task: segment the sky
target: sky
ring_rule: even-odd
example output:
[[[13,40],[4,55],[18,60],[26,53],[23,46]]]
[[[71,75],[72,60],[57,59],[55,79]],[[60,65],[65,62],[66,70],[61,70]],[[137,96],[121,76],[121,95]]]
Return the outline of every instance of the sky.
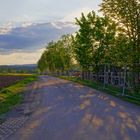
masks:
[[[93,10],[97,12],[99,10],[99,6],[98,6],[101,2],[101,0],[0,0],[0,65],[22,64],[27,64],[36,63],[44,49],[40,47],[36,47],[36,49],[33,48],[35,46],[31,45],[31,43],[30,42],[30,47],[28,47],[27,43],[25,43],[25,46],[22,45],[19,52],[19,47],[13,47],[13,44],[16,46],[20,44],[12,43],[17,40],[18,37],[15,38],[15,34],[17,35],[20,33],[24,34],[25,33],[29,32],[33,35],[35,34],[37,36],[38,31],[34,31],[30,29],[32,28],[26,28],[34,24],[32,23],[54,23],[50,25],[45,26],[45,28],[47,28],[46,34],[50,31],[51,33],[50,27],[52,30],[52,25],[54,26],[55,23],[55,30],[55,32],[53,28],[54,35],[57,32],[60,36],[60,33],[58,33],[58,26],[62,28],[60,24],[62,22],[67,24],[75,21],[74,18],[76,17],[80,17],[81,12],[87,13]],[[22,37],[20,35],[20,39],[24,38],[24,41],[25,42],[30,40],[26,41],[27,35],[26,37],[22,35]],[[69,32],[70,27],[68,28],[67,28],[63,26],[63,28]],[[19,28],[17,27],[23,27],[19,30],[15,29],[15,28]],[[53,40],[54,38],[53,34],[50,39]],[[35,27],[38,28],[38,26],[33,26],[35,30],[36,30]],[[32,51],[27,51],[32,49],[30,48],[33,47]],[[43,24],[40,28],[44,28]],[[6,44],[10,45],[7,48]],[[41,45],[37,43],[36,45],[37,45]],[[28,34],[28,38],[29,37],[29,33]],[[60,23],[56,24],[58,22]],[[64,30],[63,31],[65,34]]]

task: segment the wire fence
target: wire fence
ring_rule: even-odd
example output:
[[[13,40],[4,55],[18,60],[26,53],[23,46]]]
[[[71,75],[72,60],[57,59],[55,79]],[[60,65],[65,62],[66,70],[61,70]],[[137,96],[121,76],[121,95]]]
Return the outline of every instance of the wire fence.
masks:
[[[62,72],[58,72],[54,73],[54,75],[58,76],[68,76],[72,77],[73,76],[82,80],[87,80],[91,81],[96,82],[100,85],[101,88],[109,90],[113,92],[116,92],[117,95],[135,99],[140,101],[140,65],[135,65],[135,69],[133,71],[133,67],[130,65],[125,66],[121,67],[116,66],[109,64],[102,64],[95,67],[92,65],[89,71],[81,71],[73,70]]]

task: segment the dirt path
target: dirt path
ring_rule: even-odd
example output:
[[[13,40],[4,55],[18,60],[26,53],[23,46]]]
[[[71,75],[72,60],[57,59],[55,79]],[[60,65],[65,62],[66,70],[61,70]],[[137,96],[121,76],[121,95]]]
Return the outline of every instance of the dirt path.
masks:
[[[17,131],[14,135],[8,137],[8,140],[138,140],[140,137],[140,107],[134,105],[120,100],[116,98],[106,94],[97,91],[87,87],[64,80],[52,77],[46,76],[40,76],[40,82],[36,90],[41,93],[41,102],[40,106],[36,109],[29,119],[22,128]]]

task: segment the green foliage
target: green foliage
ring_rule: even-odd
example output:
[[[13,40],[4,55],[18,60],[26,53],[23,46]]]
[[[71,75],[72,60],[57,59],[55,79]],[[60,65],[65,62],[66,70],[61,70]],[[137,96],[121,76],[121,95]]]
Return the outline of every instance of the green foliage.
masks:
[[[138,83],[139,85],[140,69],[139,70],[140,62],[140,1],[138,0],[103,0],[103,1],[101,5],[101,11],[102,11],[104,15],[109,17],[117,23],[118,27],[118,33],[120,33],[120,35],[116,40],[115,45],[116,43],[115,53],[116,59],[119,63],[127,65],[129,64],[130,67],[133,72],[133,86],[136,90]]]
[[[35,75],[28,75],[27,78],[26,78],[23,80],[15,84],[1,90],[0,91],[0,114],[4,113],[8,111],[14,106],[17,104],[19,104],[22,100],[22,94],[21,94],[25,89],[25,88],[27,85],[28,84],[36,80],[37,78],[37,76]]]
[[[129,50],[130,58],[132,62],[130,63],[140,63],[140,27],[140,4],[139,0],[103,0],[102,4],[101,5],[101,10],[105,16],[108,16],[118,24],[119,30],[121,33],[125,34],[127,38],[127,43],[129,40]],[[127,47],[126,48],[127,50]]]
[[[39,70],[42,72],[47,70],[52,71],[64,71],[70,69],[72,63],[74,59],[83,71],[87,71],[91,70],[95,72],[100,68],[97,66],[107,63],[113,64],[118,67],[129,67],[129,70],[132,74],[132,78],[131,82],[134,89],[136,89],[139,83],[140,71],[139,65],[140,67],[140,4],[139,0],[104,0],[100,6],[103,13],[103,17],[98,16],[94,11],[91,12],[85,16],[83,12],[80,19],[76,18],[76,23],[79,27],[79,29],[71,38],[68,36],[63,37],[57,42],[53,42],[49,44],[38,63]]]
[[[71,40],[71,38],[68,34],[67,36],[62,36],[62,38],[56,42],[50,42],[46,48],[46,49],[42,55],[39,61],[38,62],[38,67],[41,73],[42,72],[49,71],[51,72],[62,71],[70,69],[72,62],[72,57],[73,53],[72,55]]]
[[[132,65],[135,63],[139,63],[140,54],[139,53],[140,51],[138,51],[140,46],[139,40],[139,33],[138,31],[140,24],[138,24],[140,16],[138,16],[139,12],[139,3],[131,0],[130,4],[126,1],[118,0],[113,1],[111,0],[103,0],[101,11],[106,15],[103,17],[98,16],[94,11],[90,12],[86,17],[83,12],[80,19],[76,19],[76,23],[79,27],[79,29],[72,37],[68,36],[64,36],[58,41],[49,43],[45,51],[42,56],[38,62],[38,66],[40,71],[42,72],[47,70],[52,71],[61,71],[68,70],[71,66],[74,60],[80,65],[83,70],[89,70],[91,66],[96,66],[100,64],[106,63],[110,63],[114,64],[118,66],[123,66],[128,64]],[[134,10],[134,6],[137,8]],[[133,11],[132,13],[129,11]]]
[[[88,69],[89,66],[87,65],[92,59],[92,46],[91,31],[90,23],[86,18],[82,12],[82,16],[80,20],[76,19],[77,23],[76,21],[77,25],[81,26],[80,27],[79,32],[77,32],[75,38],[73,38],[73,43],[74,49],[76,56],[76,58],[79,63],[82,67],[84,69]]]
[[[79,21],[77,18],[76,20],[77,26],[78,24],[80,28],[75,37],[73,37],[73,44],[76,57],[77,60],[84,70],[88,70],[90,65],[95,65],[103,63],[109,63],[112,59],[111,52],[114,45],[115,38],[116,34],[116,26],[115,22],[114,22],[107,17],[100,17],[96,15],[94,11],[91,11],[87,16],[86,18],[84,14],[83,13]]]

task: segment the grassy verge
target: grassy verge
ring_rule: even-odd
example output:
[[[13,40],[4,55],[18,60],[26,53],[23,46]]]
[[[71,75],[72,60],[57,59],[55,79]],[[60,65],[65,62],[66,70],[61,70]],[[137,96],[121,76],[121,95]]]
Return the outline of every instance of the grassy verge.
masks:
[[[0,76],[32,76],[34,74],[32,74],[24,73],[26,74],[22,73],[9,73],[3,74],[5,73],[0,73]]]
[[[121,96],[122,90],[123,89],[115,87],[108,85],[104,86],[106,87],[104,88],[103,89],[104,85],[98,82],[86,80],[82,80],[78,78],[74,77],[60,76],[59,78],[65,79],[71,81],[84,85],[90,87],[94,89],[96,89],[103,92],[110,94],[123,100],[127,101],[131,103],[133,103],[140,106],[140,100],[138,100],[136,99],[138,98],[140,99],[140,95],[136,94],[137,93],[133,94],[127,92],[127,95],[131,95],[131,97],[125,96],[121,97],[123,96]],[[135,96],[136,95],[138,96]]]
[[[15,84],[8,87],[4,88],[0,90],[0,114],[2,114],[8,111],[14,106],[18,104],[22,101],[22,97],[23,97],[21,93],[23,93],[25,89],[26,86],[30,83],[36,80],[37,78],[37,76],[35,75],[26,75],[26,78],[20,81]]]

